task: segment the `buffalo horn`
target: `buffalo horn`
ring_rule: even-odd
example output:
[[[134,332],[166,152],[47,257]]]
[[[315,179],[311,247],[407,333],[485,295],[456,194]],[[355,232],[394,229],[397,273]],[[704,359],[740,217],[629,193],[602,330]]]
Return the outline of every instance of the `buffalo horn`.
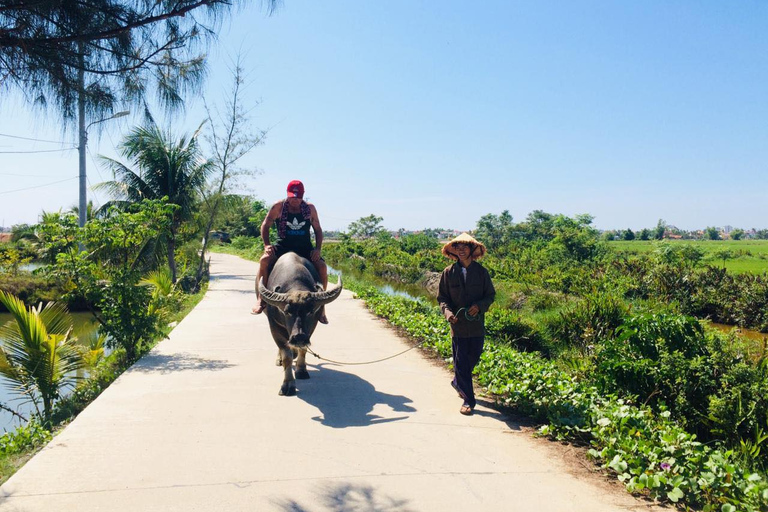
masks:
[[[342,279],[339,275],[339,281],[337,285],[331,289],[323,291],[317,292],[312,292],[311,295],[313,302],[317,305],[324,305],[329,303],[338,298],[343,288]]]
[[[287,295],[283,293],[275,292],[265,287],[263,282],[263,278],[259,278],[259,296],[268,304],[277,307],[279,307],[284,304],[287,300]]]

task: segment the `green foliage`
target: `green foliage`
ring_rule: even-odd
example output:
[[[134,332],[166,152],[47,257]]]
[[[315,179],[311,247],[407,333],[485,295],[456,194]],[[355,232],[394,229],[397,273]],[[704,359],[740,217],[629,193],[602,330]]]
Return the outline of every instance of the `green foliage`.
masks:
[[[61,299],[62,291],[56,283],[44,278],[44,277],[26,272],[20,272],[16,275],[4,274],[0,274],[0,289],[18,297],[26,303],[31,304],[36,304],[40,302],[48,302]],[[0,304],[0,311],[5,311],[5,307]]]
[[[38,448],[51,440],[52,436],[49,430],[45,429],[38,421],[31,421],[25,425],[20,426],[12,432],[7,432],[0,436],[0,455],[7,456],[21,453]]]
[[[717,391],[716,368],[712,367],[708,344],[700,323],[693,318],[674,315],[650,315],[632,316],[619,330],[617,338],[606,339],[597,352],[597,373],[599,381],[607,391],[631,396],[637,396],[639,400],[656,408],[667,406],[676,419],[685,427],[688,423],[694,429],[706,415],[709,397]]]
[[[96,116],[107,115],[120,103],[131,102],[144,106],[148,93],[154,90],[159,101],[166,107],[178,106],[185,92],[196,92],[204,74],[204,42],[218,16],[230,6],[214,0],[187,0],[148,3],[120,0],[88,0],[75,2],[4,2],[0,14],[0,33],[4,34],[0,54],[0,75],[7,77],[4,85],[16,88],[32,103],[49,108],[56,107],[65,119],[71,119],[77,115],[79,99],[85,102],[88,113]]]
[[[105,157],[100,158],[114,174],[115,181],[102,183],[98,187],[106,189],[116,200],[109,203],[104,208],[125,206],[146,200],[165,200],[176,207],[170,211],[171,221],[167,228],[158,233],[163,243],[158,245],[166,250],[173,283],[177,278],[175,252],[178,238],[190,226],[181,224],[192,219],[198,208],[200,193],[214,169],[213,162],[202,159],[202,150],[198,141],[200,129],[191,136],[176,137],[169,132],[164,132],[152,121],[147,126],[134,128],[124,139],[119,148],[121,155],[131,163],[127,164]],[[189,229],[189,235],[197,230]]]
[[[525,351],[541,351],[543,348],[541,339],[537,332],[528,324],[522,319],[522,315],[518,312],[514,312],[504,308],[498,307],[492,307],[485,316],[487,335],[492,337],[500,343]]]
[[[24,256],[20,250],[12,246],[0,246],[0,273],[7,273],[16,276],[19,274],[19,268],[32,260],[32,256]]]
[[[148,287],[139,285],[145,271],[144,248],[168,229],[172,221],[172,214],[176,207],[165,202],[147,200],[102,218],[93,219],[80,231],[77,226],[77,219],[71,215],[53,216],[40,227],[45,234],[45,251],[55,256],[55,263],[47,268],[47,272],[53,278],[68,285],[68,295],[79,297],[95,307],[94,314],[110,338],[110,345],[124,348],[128,359],[133,360],[140,354],[142,347],[159,335],[161,319],[151,307],[152,297]],[[78,249],[78,243],[82,243],[88,250],[81,253]]]
[[[269,210],[264,201],[243,195],[226,195],[221,197],[213,226],[214,230],[226,232],[231,238],[240,237],[260,237],[260,227]],[[208,201],[213,202],[213,198]],[[204,213],[208,215],[209,211]]]
[[[436,238],[433,237],[426,234],[411,234],[403,236],[400,240],[400,249],[408,254],[413,255],[423,251],[437,251],[441,245]]]
[[[76,346],[76,341],[72,336],[72,320],[65,308],[61,304],[49,303],[44,307],[28,308],[20,299],[0,290],[0,301],[10,312],[15,320],[0,327],[0,373],[10,391],[21,394],[33,403],[40,419],[48,425],[55,400],[59,399],[64,389],[74,384],[75,379],[74,372],[84,365]]]
[[[596,387],[575,378],[535,353],[520,353],[490,338],[477,370],[479,383],[503,403],[544,422],[541,432],[557,438],[586,440],[593,446],[589,454],[612,470],[631,492],[647,492],[652,498],[708,510],[743,510],[749,512],[760,512],[768,506],[768,484],[764,476],[750,470],[733,451],[718,449],[703,444],[671,420],[669,411],[662,410],[657,414],[647,407],[633,405],[628,401],[605,395]],[[398,297],[385,296],[374,289],[350,283],[351,287],[373,312],[386,318],[428,349],[435,351],[443,358],[449,358],[451,353],[449,329],[438,309],[420,301],[414,302]],[[679,333],[669,346],[681,350],[699,350],[679,346],[696,333],[696,327],[682,320],[672,334]],[[645,333],[664,328],[647,322],[642,325],[635,325],[637,331]],[[653,351],[651,340],[637,342],[644,351]]]
[[[251,261],[258,261],[264,252],[264,247],[262,239],[259,237],[254,237],[240,236],[233,239],[231,244],[228,244],[227,248],[219,247],[212,248],[213,251],[221,250],[230,253],[235,254]],[[326,252],[328,246],[327,245],[323,247],[323,251]]]
[[[513,237],[513,219],[508,210],[504,210],[500,215],[488,214],[481,217],[477,222],[477,227],[475,234],[478,240],[484,243],[489,250],[493,250],[510,242]]]
[[[368,239],[376,236],[385,231],[384,227],[380,225],[384,218],[372,214],[366,217],[363,217],[351,223],[348,228],[348,232],[349,236],[356,238]]]
[[[717,228],[709,226],[709,227],[705,228],[704,233],[705,239],[712,240],[719,240],[721,239],[719,231]]]
[[[624,302],[613,296],[603,293],[590,293],[578,302],[560,312],[549,321],[544,327],[548,332],[550,339],[559,347],[553,347],[554,353],[573,347],[585,354],[591,353],[597,344],[607,339],[613,338],[616,329],[623,324],[626,315],[628,311]]]

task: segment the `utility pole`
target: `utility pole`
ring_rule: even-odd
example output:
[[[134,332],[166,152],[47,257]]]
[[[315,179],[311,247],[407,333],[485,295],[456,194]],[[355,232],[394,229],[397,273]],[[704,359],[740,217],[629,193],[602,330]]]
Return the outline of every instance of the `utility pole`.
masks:
[[[128,115],[130,111],[124,111],[118,112],[109,117],[103,118],[92,122],[87,125],[85,123],[85,107],[84,90],[79,93],[78,105],[79,127],[79,143],[78,147],[79,161],[79,227],[84,227],[87,220],[87,187],[86,164],[87,131],[92,125]]]
[[[85,122],[85,91],[83,47],[82,42],[79,46],[80,50],[80,68],[78,71],[78,84],[79,88],[78,95],[78,122],[79,142],[78,146],[79,166],[79,227],[83,228],[87,220],[87,191],[86,168],[86,152],[87,136]]]
[[[79,46],[80,58],[80,67],[78,71],[78,124],[79,142],[78,146],[79,168],[79,228],[84,227],[87,220],[87,187],[86,164],[87,131],[92,125],[128,115],[130,111],[124,111],[118,112],[108,117],[97,120],[86,125],[85,121],[86,109],[85,80],[85,63],[84,46],[81,42]]]

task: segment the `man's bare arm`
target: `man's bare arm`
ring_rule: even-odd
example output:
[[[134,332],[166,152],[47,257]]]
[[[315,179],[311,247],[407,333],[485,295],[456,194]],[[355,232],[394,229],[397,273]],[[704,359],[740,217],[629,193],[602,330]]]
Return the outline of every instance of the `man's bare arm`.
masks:
[[[320,252],[323,240],[323,232],[320,223],[318,215],[316,209],[314,205],[310,205],[310,209],[311,215],[310,221],[314,231],[315,236],[316,248]]]
[[[282,201],[279,201],[273,205],[262,223],[260,230],[261,236],[264,243],[265,249],[271,248],[270,235],[270,229],[277,218],[281,209]]]

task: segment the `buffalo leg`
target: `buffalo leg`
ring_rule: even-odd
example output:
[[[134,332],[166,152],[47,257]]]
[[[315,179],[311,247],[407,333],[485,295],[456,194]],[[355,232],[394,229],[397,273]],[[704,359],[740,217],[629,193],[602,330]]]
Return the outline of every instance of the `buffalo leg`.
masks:
[[[282,357],[282,364],[284,371],[284,380],[279,392],[279,395],[286,396],[292,396],[296,394],[296,388],[293,367],[293,355],[291,350],[288,346],[280,348]]]
[[[298,355],[296,363],[296,379],[309,379],[310,377],[306,367],[306,349],[298,349]]]

